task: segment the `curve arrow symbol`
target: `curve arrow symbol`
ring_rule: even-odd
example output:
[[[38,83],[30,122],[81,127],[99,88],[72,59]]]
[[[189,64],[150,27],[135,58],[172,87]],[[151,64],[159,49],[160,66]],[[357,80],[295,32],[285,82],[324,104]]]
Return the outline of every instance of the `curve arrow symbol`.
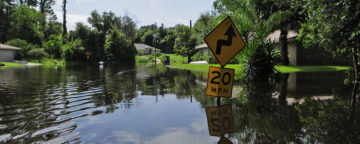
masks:
[[[217,41],[216,54],[219,55],[221,54],[221,47],[224,46],[231,46],[232,44],[232,37],[236,37],[236,35],[232,25],[230,25],[230,26],[227,31],[226,31],[224,35],[227,35],[228,37],[228,39],[226,40],[219,40]]]

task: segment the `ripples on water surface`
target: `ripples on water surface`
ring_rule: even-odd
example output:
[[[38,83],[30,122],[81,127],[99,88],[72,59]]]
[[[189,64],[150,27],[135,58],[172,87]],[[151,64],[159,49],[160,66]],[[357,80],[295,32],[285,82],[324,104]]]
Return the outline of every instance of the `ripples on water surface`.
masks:
[[[209,136],[205,107],[217,105],[214,99],[204,95],[204,91],[206,79],[206,74],[192,73],[188,71],[164,68],[156,70],[152,67],[146,66],[139,67],[119,65],[103,66],[89,65],[87,66],[70,66],[66,68],[53,68],[33,67],[16,69],[0,70],[0,143],[121,143],[165,143],[217,143],[218,137]],[[303,74],[298,74],[295,78],[299,86],[287,85],[288,96],[286,100],[289,104],[282,105],[278,102],[280,90],[267,91],[262,87],[252,89],[261,93],[253,93],[242,86],[235,86],[240,89],[239,98],[235,100],[225,100],[224,103],[232,103],[235,122],[235,133],[224,135],[234,143],[262,143],[291,142],[299,143],[312,142],[326,142],[329,138],[316,132],[320,130],[334,133],[332,129],[324,130],[324,127],[333,126],[337,130],[336,122],[324,126],[310,127],[306,124],[306,115],[300,115],[309,103],[299,105],[299,99],[303,99],[304,95],[311,96],[333,96],[325,103],[323,108],[328,105],[332,106],[334,94],[345,95],[350,88],[342,85],[343,76],[330,82],[318,85],[328,84],[314,93],[306,92],[308,79],[299,77]],[[352,120],[339,119],[340,122],[358,122],[357,116]],[[343,128],[345,132],[352,130],[353,124]],[[320,121],[334,118],[318,116]],[[358,140],[358,136],[352,136],[353,140]],[[347,108],[340,108],[340,111],[347,111]],[[305,130],[313,130],[309,135]],[[281,87],[278,83],[273,89]],[[294,79],[292,74],[288,80]],[[244,99],[248,99],[240,102],[239,99]],[[296,104],[289,105],[292,102]]]

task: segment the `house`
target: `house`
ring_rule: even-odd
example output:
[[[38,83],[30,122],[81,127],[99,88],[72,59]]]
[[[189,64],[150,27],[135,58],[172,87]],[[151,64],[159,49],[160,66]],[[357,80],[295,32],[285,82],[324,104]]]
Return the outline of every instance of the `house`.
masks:
[[[300,45],[300,44],[297,40],[296,42],[296,38],[298,34],[296,31],[289,30],[291,31],[288,31],[287,40],[288,38],[288,49],[289,65],[297,65],[297,49]],[[276,30],[269,35],[265,38],[267,42],[267,40],[271,40],[275,45],[275,49],[279,51],[280,51],[280,47],[279,43],[280,37],[280,30]]]
[[[216,58],[215,58],[207,44],[203,44],[196,46],[195,49],[199,54],[200,52],[200,55],[210,55],[210,58],[208,62],[210,63],[214,63],[212,64],[216,63]]]
[[[334,58],[332,53],[321,48],[304,48],[300,41],[296,40],[298,33],[295,31],[290,30],[288,33],[287,37],[288,41],[288,49],[289,65],[351,65],[352,63],[351,58],[348,57]],[[276,30],[270,34],[266,37],[266,40],[270,40],[274,42],[275,46],[275,49],[280,51],[279,38],[280,40],[280,30]]]
[[[146,45],[147,44],[135,43],[134,45],[136,49],[138,52],[138,54],[147,55],[149,55],[155,52],[156,50],[156,53],[160,53],[161,51],[162,50]]]
[[[21,48],[19,48],[3,44],[0,44],[0,61],[6,62],[10,62],[14,61],[16,54],[18,50],[21,50]]]

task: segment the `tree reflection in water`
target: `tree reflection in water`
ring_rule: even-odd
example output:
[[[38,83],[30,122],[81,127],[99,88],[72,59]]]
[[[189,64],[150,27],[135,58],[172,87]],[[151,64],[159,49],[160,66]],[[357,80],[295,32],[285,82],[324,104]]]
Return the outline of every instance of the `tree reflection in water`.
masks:
[[[120,66],[115,64],[113,65],[106,65],[102,68],[97,65],[79,66],[70,66],[66,68],[35,68],[19,70],[12,70],[0,72],[8,77],[0,77],[0,136],[9,136],[8,143],[65,142],[80,142],[88,139],[79,135],[82,120],[91,117],[105,117],[105,114],[116,113],[117,109],[129,109],[137,107],[143,103],[137,99],[138,96],[149,97],[155,102],[157,98],[164,98],[168,94],[176,96],[177,100],[199,103],[200,109],[217,104],[213,97],[206,96],[204,91],[206,84],[207,74],[195,73],[190,71],[171,69],[164,67],[155,69],[151,67]],[[272,81],[241,81],[234,84],[240,86],[240,95],[234,99],[222,99],[223,104],[231,103],[235,125],[234,133],[224,135],[233,142],[244,143],[355,143],[360,141],[360,111],[359,104],[351,106],[350,97],[346,95],[347,88],[333,88],[334,99],[319,101],[306,98],[304,103],[289,105],[286,101],[290,94],[287,88],[287,74],[279,78],[280,82]],[[278,93],[278,98],[273,97]],[[296,97],[305,96],[300,94]]]

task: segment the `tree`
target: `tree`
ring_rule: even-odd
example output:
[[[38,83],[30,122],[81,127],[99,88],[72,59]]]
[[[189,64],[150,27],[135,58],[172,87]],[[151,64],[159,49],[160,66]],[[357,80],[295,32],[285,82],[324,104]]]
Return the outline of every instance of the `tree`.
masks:
[[[92,38],[96,38],[93,40],[95,41],[96,51],[95,51],[98,55],[97,59],[102,60],[103,60],[107,57],[105,53],[104,48],[106,37],[106,35],[110,33],[114,28],[117,28],[121,33],[125,33],[127,37],[125,38],[132,40],[134,36],[133,32],[135,28],[135,23],[128,17],[126,17],[122,19],[121,16],[117,16],[112,12],[104,12],[101,16],[97,11],[93,11],[90,18],[88,18],[88,21],[95,29],[92,34],[98,34],[96,35],[92,35]]]
[[[184,55],[188,56],[188,63],[192,62],[191,61],[191,55],[192,57],[195,53],[195,47],[197,44],[197,40],[196,38],[192,33],[190,28],[184,25],[179,24],[175,26],[175,29],[177,37],[175,40],[174,48],[175,50],[178,54],[182,54],[187,53]],[[187,49],[184,49],[185,48]]]
[[[27,54],[29,51],[35,48],[39,48],[39,46],[35,44],[28,43],[24,40],[18,39],[13,39],[11,40],[6,42],[7,45],[15,46],[21,48],[20,52],[18,53],[20,53],[20,57],[22,58],[26,58],[29,57]]]
[[[44,48],[33,48],[35,49],[31,49],[28,53],[27,51],[27,55],[33,58],[35,58],[39,60],[40,63],[41,59],[48,56],[48,53],[45,52]]]
[[[43,33],[40,30],[40,24],[42,23],[43,19],[43,15],[35,9],[34,8],[30,8],[24,5],[19,5],[10,16],[10,25],[11,23],[10,32],[8,36],[6,36],[10,39],[14,39],[17,38],[25,40],[30,43],[41,45],[43,37]]]
[[[214,3],[215,10],[219,13],[219,18],[215,21],[221,21],[225,16],[230,16],[234,22],[240,33],[244,38],[246,45],[240,53],[236,57],[240,59],[238,60],[244,67],[244,74],[245,81],[261,81],[266,82],[270,79],[274,72],[275,61],[273,56],[274,54],[274,45],[272,45],[271,41],[266,40],[266,36],[271,33],[273,26],[273,18],[264,18],[262,12],[255,8],[257,6],[250,0],[246,0],[242,1],[238,0],[216,0]]]
[[[281,60],[281,61],[283,65],[288,65],[289,63],[287,41],[288,30],[299,30],[300,28],[300,23],[304,21],[306,16],[306,13],[302,13],[303,9],[300,7],[296,6],[295,1],[293,0],[278,1],[278,0],[263,1],[261,0],[255,0],[254,2],[253,0],[256,10],[260,12],[259,13],[261,17],[260,18],[267,20],[267,23],[272,31],[278,29],[280,29],[280,36],[279,40],[281,55],[282,55]]]
[[[49,21],[46,25],[44,29],[43,28],[43,33],[44,37],[43,41],[48,41],[51,35],[61,35],[62,31],[62,24],[58,22],[54,21]]]
[[[167,30],[166,36],[160,41],[160,46],[163,47],[163,52],[168,53],[174,53],[174,48],[176,36],[176,34],[175,30],[171,29]]]
[[[84,52],[85,48],[84,48],[81,40],[79,39],[75,39],[75,40],[67,42],[67,43],[63,45],[61,49],[62,49],[62,57],[67,61],[84,60],[85,58],[85,54]]]
[[[52,7],[54,4],[55,6],[55,0],[40,0],[39,3],[40,12],[43,14],[43,20],[41,24],[43,28],[44,26],[45,28],[46,20],[46,16],[49,14],[51,16],[55,15],[53,10]]]
[[[52,14],[54,13],[51,7],[54,5],[55,5],[55,0],[40,0],[39,2],[40,12],[45,15],[47,13]]]
[[[28,7],[29,6],[30,7],[31,6],[32,7],[36,7],[38,4],[37,0],[25,0]]]
[[[121,24],[122,22],[121,28],[121,32],[123,32],[126,36],[128,38],[133,41],[135,39],[136,35],[136,25],[134,21],[128,16],[123,16],[121,19]]]
[[[0,42],[4,42],[8,40],[7,38],[8,38],[7,36],[9,32],[10,23],[9,18],[10,12],[10,8],[11,8],[13,4],[12,3],[8,1],[2,1],[4,0],[0,1],[0,32]]]
[[[289,63],[287,43],[287,35],[289,30],[298,30],[300,27],[300,23],[305,20],[306,14],[303,8],[297,6],[296,2],[293,0],[287,0],[283,1],[275,0],[265,0],[267,1],[259,0],[249,0],[245,1],[235,0],[215,0],[214,5],[220,12],[225,13],[230,13],[236,17],[245,17],[251,21],[255,27],[266,27],[266,31],[271,32],[275,30],[280,29],[280,37],[279,41],[281,54],[281,61],[283,65],[288,65]],[[249,29],[253,29],[251,25]]]
[[[143,37],[146,32],[151,31],[157,31],[158,28],[156,23],[154,24],[143,26],[141,26],[139,30],[136,31],[136,35],[135,40],[136,43],[143,43],[142,37]]]
[[[62,9],[63,7],[63,37],[65,37],[67,33],[66,20],[66,0],[63,0],[63,4]]]
[[[150,46],[154,46],[155,47],[154,41],[155,39],[153,36],[153,34],[156,32],[152,30],[148,30],[148,32],[147,30],[141,38],[141,43],[142,43],[146,44]]]
[[[359,57],[360,35],[360,1],[356,0],[333,0],[329,1],[323,0],[309,0],[301,7],[308,8],[308,12],[309,16],[306,18],[306,22],[301,25],[300,33],[299,38],[303,42],[304,46],[308,48],[315,47],[323,48],[332,52],[336,55],[347,55],[351,54],[352,56],[355,73],[355,82],[352,97],[355,104],[358,85],[359,80],[360,82],[359,72],[360,74],[360,66],[358,62]]]
[[[121,60],[130,61],[134,61],[135,59],[136,50],[132,43],[131,44],[131,40],[127,39],[126,35],[123,33],[121,33],[119,29],[115,28],[114,27],[106,37],[105,45],[104,46],[106,55],[108,60],[115,60],[119,61]]]
[[[61,57],[62,49],[62,39],[61,35],[51,35],[48,41],[46,42],[44,42],[43,46],[45,49],[45,50],[50,56],[51,57],[59,59],[63,57]]]
[[[193,29],[193,30],[197,37],[199,41],[203,41],[203,39],[216,25],[215,26],[216,17],[215,13],[206,12],[201,14],[200,15],[199,19],[195,22]]]

